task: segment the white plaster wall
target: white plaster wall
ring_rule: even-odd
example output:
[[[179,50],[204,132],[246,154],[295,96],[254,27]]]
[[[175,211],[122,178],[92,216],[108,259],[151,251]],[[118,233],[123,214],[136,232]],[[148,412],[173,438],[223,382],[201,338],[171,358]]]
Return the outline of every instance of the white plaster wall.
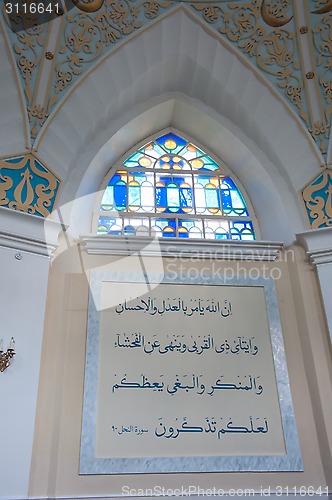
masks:
[[[1,325],[0,337],[4,339],[4,351],[8,346],[12,335],[16,341],[16,355],[5,372],[0,373],[1,404],[0,413],[1,450],[0,457],[0,500],[6,500],[27,498],[32,452],[42,343],[49,267],[46,245],[42,238],[44,231],[44,222],[41,218],[20,213],[0,207],[0,291]],[[16,259],[19,254],[21,259]]]

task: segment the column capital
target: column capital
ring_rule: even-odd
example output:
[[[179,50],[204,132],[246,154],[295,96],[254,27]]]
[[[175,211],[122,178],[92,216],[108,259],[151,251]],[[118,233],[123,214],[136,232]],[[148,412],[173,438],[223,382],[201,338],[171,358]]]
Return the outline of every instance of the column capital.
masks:
[[[300,233],[296,235],[298,243],[305,248],[306,252],[309,257],[312,264],[316,266],[324,264],[332,264],[332,227],[325,227],[317,229],[310,230]]]

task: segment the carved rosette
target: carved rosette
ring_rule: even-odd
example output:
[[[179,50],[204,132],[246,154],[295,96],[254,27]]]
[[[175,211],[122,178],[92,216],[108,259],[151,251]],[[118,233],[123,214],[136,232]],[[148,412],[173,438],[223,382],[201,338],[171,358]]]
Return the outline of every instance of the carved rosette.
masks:
[[[311,229],[316,229],[322,227],[328,227],[332,226],[332,168],[327,168],[302,190],[302,195],[309,220]]]
[[[23,156],[4,160],[0,160],[0,206],[6,207],[27,213],[47,217],[52,211],[60,184],[60,180],[37,159],[31,153]]]

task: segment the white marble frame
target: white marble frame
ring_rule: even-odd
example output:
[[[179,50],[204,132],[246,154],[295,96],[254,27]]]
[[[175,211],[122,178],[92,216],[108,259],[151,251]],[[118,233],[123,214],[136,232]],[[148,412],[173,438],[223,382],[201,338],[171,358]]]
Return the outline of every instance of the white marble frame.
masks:
[[[263,278],[253,279],[245,277],[209,276],[202,278],[173,279],[168,275],[149,274],[129,272],[119,272],[100,270],[93,270],[90,274],[90,291],[88,315],[88,323],[83,412],[80,457],[80,474],[126,474],[149,473],[200,472],[234,472],[303,471],[303,466],[296,425],[291,395],[279,313],[274,282],[273,278]],[[118,458],[96,458],[95,453],[97,402],[99,344],[99,321],[100,313],[96,309],[92,295],[97,301],[101,291],[102,281],[124,282],[161,283],[205,285],[256,286],[264,288],[278,391],[286,451],[286,455],[266,456],[232,456],[190,457]]]

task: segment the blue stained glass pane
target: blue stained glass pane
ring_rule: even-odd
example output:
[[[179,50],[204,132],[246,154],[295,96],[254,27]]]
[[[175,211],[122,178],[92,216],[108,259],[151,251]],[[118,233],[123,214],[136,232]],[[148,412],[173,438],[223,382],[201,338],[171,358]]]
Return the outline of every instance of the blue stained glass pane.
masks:
[[[118,236],[122,234],[121,228],[120,227],[115,225],[114,227],[113,225],[109,232],[110,235],[114,235]]]
[[[185,220],[181,219],[178,224],[181,226],[185,227],[188,231],[193,227],[195,226],[195,222],[197,221],[191,220]]]
[[[166,227],[163,232],[163,237],[175,237],[176,235],[176,233],[172,231],[167,229]]]
[[[138,161],[142,156],[142,154],[137,152],[136,152],[128,158],[123,164],[124,165],[127,167],[134,167],[132,166],[138,165]]]
[[[168,224],[168,220],[166,219],[157,219],[155,222],[156,226],[161,227],[159,228],[164,229]]]
[[[206,200],[206,204],[207,208],[220,208],[219,196],[219,192],[215,189],[211,188],[206,188],[205,191]]]
[[[123,181],[119,181],[114,187],[114,198],[117,211],[118,210],[125,210],[126,208],[127,191],[127,187],[125,183]]]
[[[192,208],[193,205],[192,204],[193,200],[192,189],[188,187],[181,187],[180,190],[180,204],[181,208]]]
[[[154,159],[165,154],[165,150],[160,147],[156,142],[152,142],[154,143],[150,143],[154,147],[150,148],[149,145],[145,146],[139,150],[141,153]]]
[[[124,227],[124,235],[127,236],[134,236],[136,235],[136,231],[134,227],[130,225],[128,225]]]
[[[180,207],[180,200],[179,189],[177,185],[173,183],[169,183],[167,187],[167,204],[171,212],[173,208],[178,210]]]
[[[108,229],[109,230],[112,225],[115,224],[116,220],[114,219],[109,218],[105,216],[101,216],[100,218],[99,216],[99,225],[101,225],[107,227]]]
[[[107,187],[104,193],[100,207],[100,211],[110,211],[115,208],[114,207],[114,190],[113,186],[107,186]]]
[[[210,183],[210,177],[205,176],[201,175],[199,175],[197,176],[197,180],[196,182],[202,185],[203,186],[204,186],[209,183]]]
[[[244,202],[237,190],[232,190],[231,192],[231,196],[234,208],[238,208],[242,209],[245,208]]]
[[[106,226],[99,225],[97,231],[98,234],[107,234],[108,232],[108,230]]]
[[[232,239],[238,239],[255,240],[253,225],[251,222],[239,222],[233,221],[231,224],[231,229]]]
[[[206,156],[206,157],[201,159],[204,161],[204,165],[202,168],[202,170],[206,170],[213,171],[220,170],[220,168],[210,157]]]
[[[175,230],[176,228],[176,220],[174,219],[168,219],[167,221],[167,225]]]
[[[160,186],[156,187],[156,207],[167,207],[166,186]]]
[[[121,180],[121,175],[116,173],[112,176],[112,177],[109,183],[109,186],[113,186],[118,182]]]
[[[215,238],[219,240],[225,240],[230,239],[230,235],[226,233],[220,233],[216,232],[215,234]]]
[[[162,136],[155,140],[156,144],[157,143],[164,148],[167,152],[176,153],[182,149],[187,143],[187,141],[179,136],[173,133],[169,133]],[[173,141],[177,144],[175,148],[168,148],[164,145],[166,141]]]
[[[129,185],[128,190],[128,206],[138,207],[142,206],[141,205],[140,186],[135,186]]]
[[[233,209],[232,208],[232,201],[230,193],[231,192],[227,189],[223,189],[222,192],[222,198],[223,208],[225,211]]]
[[[146,177],[145,173],[139,172],[130,172],[129,175],[133,175],[134,176],[134,180],[140,184],[141,184],[146,181]]]

